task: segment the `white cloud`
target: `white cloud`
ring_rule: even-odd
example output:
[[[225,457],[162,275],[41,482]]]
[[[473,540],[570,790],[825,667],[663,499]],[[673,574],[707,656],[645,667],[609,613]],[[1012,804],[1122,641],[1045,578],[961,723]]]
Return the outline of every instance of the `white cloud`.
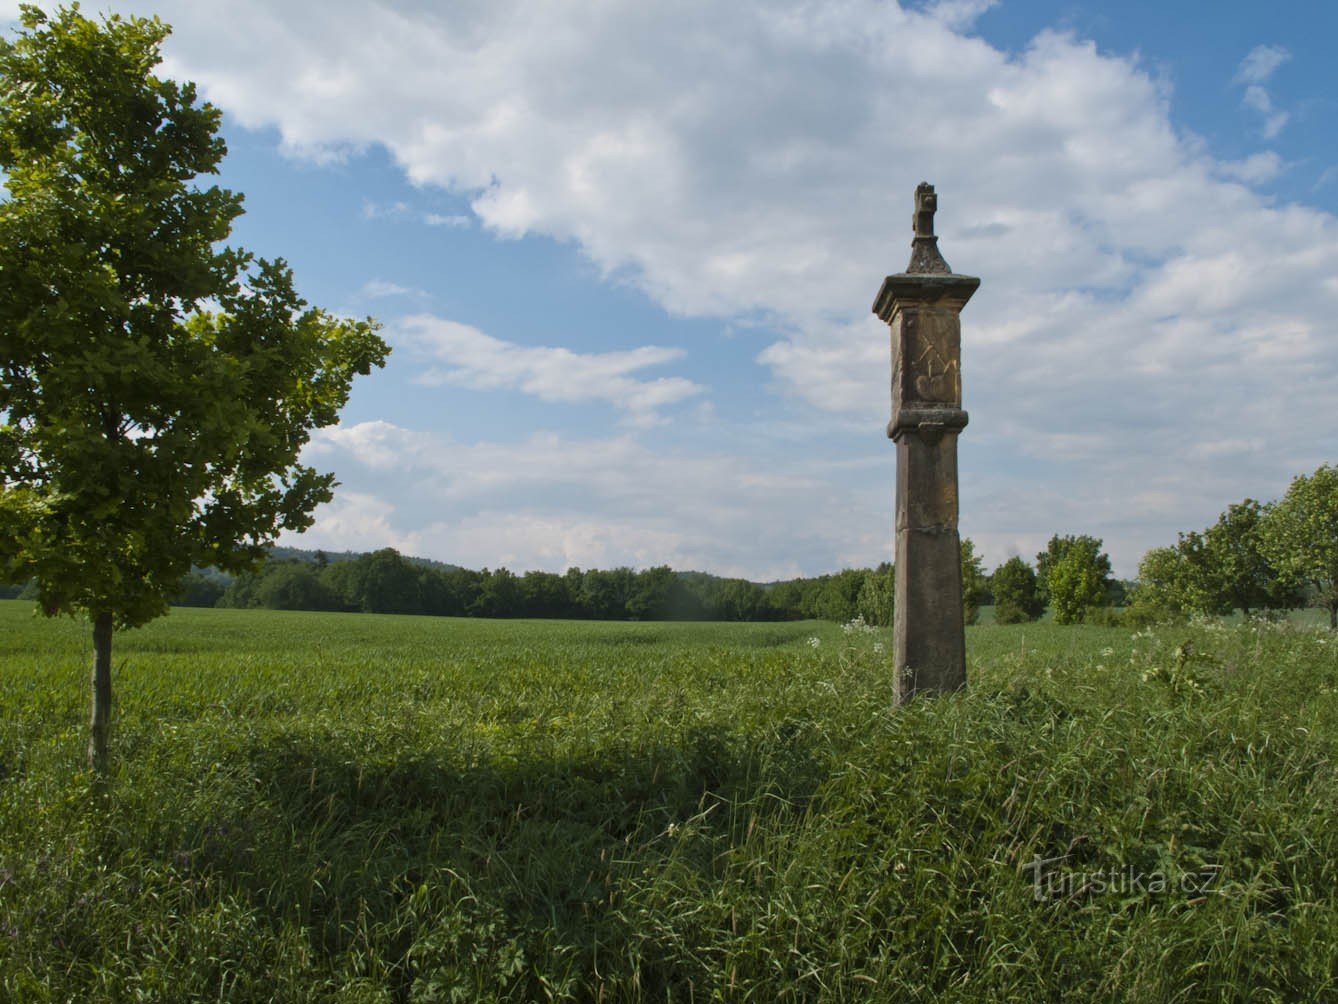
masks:
[[[1288,113],[1275,107],[1267,90],[1260,85],[1249,85],[1245,91],[1242,103],[1245,107],[1258,113],[1264,118],[1262,133],[1265,139],[1274,139],[1285,126],[1290,117]]]
[[[370,551],[390,546],[409,554],[417,542],[412,536],[401,533],[392,528],[390,521],[394,513],[393,506],[371,494],[341,490],[332,502],[319,508],[319,522],[303,534],[286,534],[282,542],[290,546],[336,550]]]
[[[368,298],[384,298],[409,296],[414,297],[423,297],[427,295],[423,290],[404,286],[391,281],[380,279],[371,279],[360,288],[361,295]]]
[[[681,377],[639,379],[633,374],[680,359],[685,354],[679,349],[645,346],[630,350],[599,353],[578,353],[562,347],[526,346],[492,337],[468,325],[425,315],[416,315],[399,322],[399,339],[420,356],[442,364],[428,368],[417,379],[428,386],[451,385],[481,390],[514,389],[550,402],[568,403],[605,402],[621,410],[633,425],[648,426],[660,421],[660,409],[703,393],[704,387]]]
[[[367,220],[388,219],[403,219],[410,215],[411,209],[407,203],[402,201],[383,203],[365,199],[362,204],[361,212],[362,218]]]
[[[1279,206],[1252,189],[1277,169],[1267,155],[1224,164],[1172,126],[1169,93],[1135,58],[1112,55],[1073,35],[1044,31],[1023,52],[1007,53],[958,31],[982,3],[944,3],[918,12],[875,0],[724,5],[692,0],[560,4],[528,0],[451,4],[236,0],[225,7],[166,0],[156,5],[176,27],[169,70],[200,80],[205,93],[244,125],[277,127],[288,150],[331,156],[382,143],[412,180],[468,199],[483,228],[499,235],[541,234],[574,244],[605,273],[636,284],[671,313],[749,319],[772,333],[758,360],[795,404],[874,426],[885,419],[887,334],[866,312],[883,273],[902,269],[908,253],[910,193],[922,178],[938,184],[943,251],[952,264],[985,280],[965,315],[964,385],[972,418],[962,448],[982,466],[976,488],[964,460],[964,518],[983,540],[1030,541],[1030,521],[1074,516],[1110,542],[1129,571],[1146,536],[1204,524],[1233,498],[1277,495],[1289,476],[1333,454],[1330,410],[1338,394],[1338,355],[1326,335],[1338,310],[1338,226],[1331,215],[1304,205]],[[603,372],[579,354],[518,346],[453,328],[442,378],[560,396],[562,366],[574,368],[586,399],[607,400],[637,418],[632,394],[654,393],[628,369]],[[1269,136],[1287,123],[1265,86],[1287,54],[1259,46],[1243,61],[1237,77]],[[1251,431],[1241,455],[1194,449],[1236,426]],[[1182,498],[1178,511],[1138,511],[1153,492]],[[671,380],[659,388],[666,404],[688,397],[692,385]],[[625,380],[601,399],[594,388]]]
[[[1290,52],[1281,46],[1261,44],[1253,48],[1242,61],[1235,76],[1235,81],[1250,84],[1262,84],[1270,78],[1276,69],[1291,58]]]
[[[1283,161],[1274,151],[1264,151],[1250,156],[1239,161],[1221,163],[1218,169],[1220,174],[1225,177],[1251,184],[1258,184],[1275,179],[1283,170]]]
[[[891,522],[879,509],[881,498],[892,490],[890,454],[882,464],[885,481],[879,492],[848,495],[836,489],[830,468],[820,460],[799,457],[786,464],[757,464],[722,452],[706,454],[651,449],[630,435],[604,439],[573,439],[541,432],[522,442],[460,443],[376,421],[320,430],[305,453],[320,469],[335,469],[345,486],[332,506],[320,508],[309,546],[334,546],[339,534],[353,527],[363,547],[390,546],[474,567],[504,564],[514,569],[661,564],[770,579],[830,569],[832,564],[873,565],[891,553]]]
[[[1262,133],[1265,139],[1273,139],[1280,133],[1290,118],[1289,113],[1276,108],[1269,92],[1263,85],[1281,65],[1290,59],[1290,53],[1280,46],[1258,45],[1249,52],[1238,68],[1235,78],[1235,82],[1247,84],[1241,103],[1245,107],[1259,114],[1263,119]]]
[[[981,15],[998,4],[998,0],[933,0],[924,7],[927,14],[957,30],[970,28]]]
[[[431,226],[443,226],[453,228],[462,228],[469,227],[473,221],[470,216],[462,214],[455,214],[449,215],[433,213],[427,213],[422,221]]]

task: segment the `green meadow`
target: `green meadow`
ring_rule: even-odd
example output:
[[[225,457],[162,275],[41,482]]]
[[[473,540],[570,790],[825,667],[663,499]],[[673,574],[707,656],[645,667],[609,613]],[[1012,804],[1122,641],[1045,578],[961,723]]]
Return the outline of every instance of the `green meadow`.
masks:
[[[0,999],[11,1001],[443,1002],[448,1001],[1333,1001],[1338,993],[1338,638],[1308,624],[1212,624],[1148,630],[984,625],[968,629],[970,690],[893,709],[887,633],[820,623],[694,624],[471,620],[185,608],[115,641],[114,774],[106,796],[92,795],[85,754],[90,646],[87,624],[34,618],[28,603],[0,601]]]

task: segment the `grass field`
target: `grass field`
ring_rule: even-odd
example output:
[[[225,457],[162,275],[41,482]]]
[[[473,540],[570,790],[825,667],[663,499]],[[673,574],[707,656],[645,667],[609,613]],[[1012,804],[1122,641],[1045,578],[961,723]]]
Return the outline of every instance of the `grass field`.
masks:
[[[893,710],[885,635],[824,624],[731,625],[517,622],[188,609],[116,640],[115,780],[104,804],[91,800],[83,765],[90,638],[84,624],[33,620],[28,603],[0,601],[0,999],[8,1001],[1087,1001],[1330,1001],[1338,999],[1338,639],[1305,626],[1237,625],[1131,631],[1042,625],[969,628],[970,691]]]

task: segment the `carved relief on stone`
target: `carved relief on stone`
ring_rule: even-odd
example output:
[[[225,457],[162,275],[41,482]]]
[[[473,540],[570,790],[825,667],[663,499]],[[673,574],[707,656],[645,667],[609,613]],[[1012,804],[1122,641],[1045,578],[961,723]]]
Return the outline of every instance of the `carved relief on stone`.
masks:
[[[893,324],[893,366],[892,395],[894,416],[906,407],[931,406],[959,406],[961,402],[960,361],[960,326],[955,310],[919,307],[898,312]]]
[[[960,328],[955,312],[922,309],[916,312],[916,323],[910,327],[913,341],[907,345],[913,364],[915,399],[921,402],[960,405],[961,398],[959,355]]]

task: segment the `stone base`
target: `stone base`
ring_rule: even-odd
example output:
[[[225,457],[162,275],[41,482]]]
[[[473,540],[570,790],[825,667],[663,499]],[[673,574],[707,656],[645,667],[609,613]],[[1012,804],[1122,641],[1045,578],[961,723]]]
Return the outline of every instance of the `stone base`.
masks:
[[[896,696],[899,703],[921,692],[950,692],[966,685],[965,647],[957,495],[957,431],[926,428],[921,432],[903,431],[897,435],[897,463],[894,666],[896,675]]]

